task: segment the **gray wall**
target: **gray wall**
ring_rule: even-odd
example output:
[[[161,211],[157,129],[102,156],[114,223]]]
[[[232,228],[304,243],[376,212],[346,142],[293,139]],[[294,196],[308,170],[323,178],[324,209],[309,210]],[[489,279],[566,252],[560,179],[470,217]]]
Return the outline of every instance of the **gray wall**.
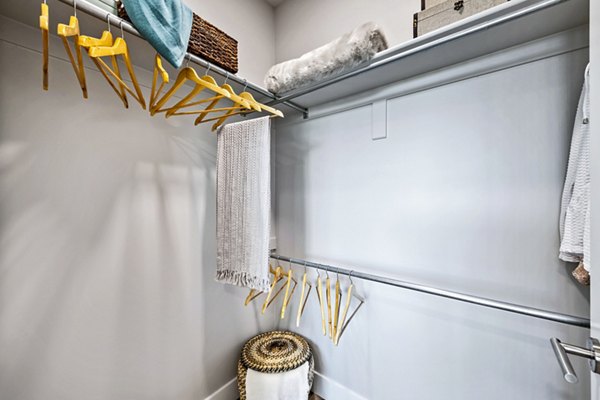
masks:
[[[289,0],[284,2],[275,9],[275,54],[278,62],[297,57],[304,53],[324,44],[355,28],[365,22],[372,21],[376,23],[382,28],[388,39],[390,47],[401,43],[412,38],[413,14],[420,10],[420,0],[379,0],[375,1],[353,0]]]
[[[44,92],[41,87],[40,32],[0,16],[0,300],[0,399],[12,400],[88,400],[161,399],[196,400],[206,398],[234,378],[239,350],[245,339],[273,325],[242,308],[245,292],[215,282],[215,166],[216,136],[205,126],[194,127],[191,119],[152,117],[132,100],[130,109],[126,111],[94,67],[86,69],[90,99],[84,100],[59,40],[51,38],[50,91]],[[233,381],[211,399],[231,399],[237,395]],[[148,98],[151,73],[138,69],[138,77]],[[52,1],[51,7],[63,7]]]
[[[558,261],[558,215],[574,116],[588,51],[565,49],[564,53],[504,68],[396,98],[392,96],[387,101],[387,140],[371,140],[372,112],[370,105],[290,124],[283,122],[277,127],[277,200],[278,252],[454,290],[582,316],[589,315],[588,289],[580,288],[568,274],[573,267]],[[585,363],[574,363],[583,381],[578,385],[568,385],[561,376],[547,339],[554,335],[571,342],[584,343],[588,331],[374,284],[356,282],[358,291],[367,301],[336,349],[321,334],[316,297],[311,299],[300,331],[312,341],[317,353],[317,368],[324,378],[319,381],[318,391],[332,399],[529,399],[585,399],[590,395]],[[527,52],[527,48],[505,51],[507,63]],[[560,41],[570,43],[571,33],[565,33]],[[468,70],[469,64],[452,68]],[[288,320],[278,326],[291,327]]]

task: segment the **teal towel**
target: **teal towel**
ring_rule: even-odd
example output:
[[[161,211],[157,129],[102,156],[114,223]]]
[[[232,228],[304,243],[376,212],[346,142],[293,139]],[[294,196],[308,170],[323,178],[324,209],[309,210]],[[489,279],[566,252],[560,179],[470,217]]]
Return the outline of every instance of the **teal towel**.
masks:
[[[160,55],[176,68],[180,67],[186,54],[193,18],[193,12],[180,0],[122,0],[128,15],[135,27],[142,35],[156,50]]]

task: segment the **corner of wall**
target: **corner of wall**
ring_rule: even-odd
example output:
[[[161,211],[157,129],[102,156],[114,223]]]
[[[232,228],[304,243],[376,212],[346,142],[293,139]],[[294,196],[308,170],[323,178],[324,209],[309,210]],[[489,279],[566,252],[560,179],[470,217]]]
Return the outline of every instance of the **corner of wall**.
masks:
[[[326,400],[344,399],[347,400],[367,400],[367,398],[355,392],[336,381],[316,371],[315,372],[315,379],[313,385],[313,392]]]
[[[229,400],[236,399],[239,397],[237,385],[237,377],[234,378],[227,382],[223,386],[204,399],[207,400]]]

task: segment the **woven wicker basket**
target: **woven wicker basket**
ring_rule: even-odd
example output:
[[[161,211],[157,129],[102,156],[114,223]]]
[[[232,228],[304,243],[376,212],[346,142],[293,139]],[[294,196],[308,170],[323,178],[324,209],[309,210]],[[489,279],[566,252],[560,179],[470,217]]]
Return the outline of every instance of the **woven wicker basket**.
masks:
[[[190,38],[188,44],[188,52],[202,58],[207,61],[235,74],[238,72],[238,42],[230,36],[194,13]],[[119,17],[131,22],[127,14],[124,6],[121,0],[117,0],[116,4]]]
[[[301,336],[292,332],[286,331],[273,331],[260,334],[252,338],[244,345],[238,365],[237,379],[240,396],[240,400],[246,400],[246,380],[248,368],[259,372],[276,374],[296,369],[307,362],[309,362],[309,373],[307,379],[311,388],[314,376],[314,359],[308,342]]]

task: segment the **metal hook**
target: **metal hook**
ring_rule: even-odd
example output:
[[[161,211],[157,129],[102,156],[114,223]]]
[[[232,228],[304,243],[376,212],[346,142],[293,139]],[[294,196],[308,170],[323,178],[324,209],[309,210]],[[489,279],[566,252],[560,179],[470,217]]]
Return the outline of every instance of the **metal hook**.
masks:
[[[328,275],[329,267],[327,266],[325,266],[325,270],[327,277],[328,279],[329,277],[329,273]]]
[[[106,17],[108,32],[111,32],[111,27],[110,18],[111,14],[109,13],[107,13]]]
[[[124,20],[120,20],[120,24],[119,24],[121,32],[121,38],[124,39],[123,21]]]
[[[225,80],[223,85],[227,84],[229,77],[229,73],[227,70]]]
[[[208,75],[209,72],[211,68],[211,65],[208,61],[207,63],[207,67],[206,71],[204,75]]]
[[[247,79],[244,79],[244,82],[245,84],[243,89],[242,92],[245,92],[247,88],[248,84]]]
[[[303,265],[304,263],[304,273],[307,274],[307,268],[306,261],[304,261]]]
[[[77,8],[76,3],[77,5],[77,0],[73,0],[74,14],[75,17],[77,17]]]
[[[352,269],[349,274],[349,276],[350,284],[353,285],[352,276],[352,275],[354,272]]]
[[[191,59],[191,54],[187,53],[186,55],[187,57],[186,68],[189,67],[189,63]]]

